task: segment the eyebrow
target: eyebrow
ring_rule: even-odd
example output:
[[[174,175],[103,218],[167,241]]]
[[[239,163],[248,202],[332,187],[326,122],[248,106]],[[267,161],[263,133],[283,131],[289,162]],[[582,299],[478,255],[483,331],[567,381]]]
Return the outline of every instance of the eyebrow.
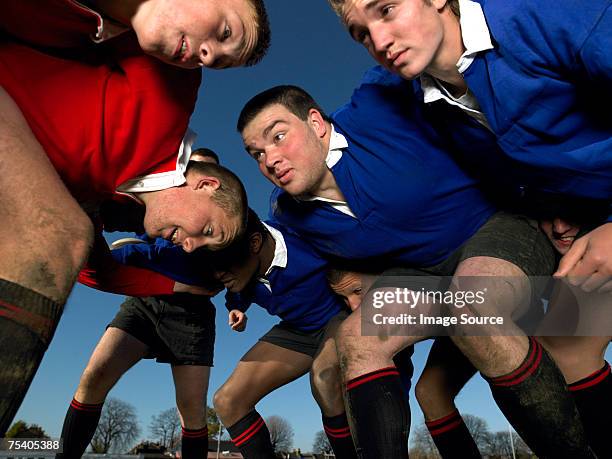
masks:
[[[366,13],[376,7],[382,0],[373,0],[367,1],[364,8],[366,12]],[[349,33],[353,38],[356,27],[354,24],[348,24],[348,29]]]
[[[276,119],[267,126],[263,131],[263,137],[267,137],[271,130],[278,124],[284,122],[284,120],[280,119]]]
[[[262,137],[267,137],[270,132],[277,124],[285,122],[285,120],[279,119],[274,119],[262,132]],[[251,154],[253,150],[250,145],[245,145],[245,149],[248,154]]]

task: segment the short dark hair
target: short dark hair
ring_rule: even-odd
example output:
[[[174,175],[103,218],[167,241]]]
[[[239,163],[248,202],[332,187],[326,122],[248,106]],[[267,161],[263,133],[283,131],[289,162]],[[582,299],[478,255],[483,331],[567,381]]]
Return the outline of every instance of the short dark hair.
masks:
[[[279,85],[271,88],[257,94],[246,103],[239,116],[237,123],[237,130],[241,133],[248,124],[262,111],[266,108],[272,105],[279,104],[283,106],[300,119],[304,121],[307,119],[310,109],[316,109],[326,121],[331,121],[325,113],[310,94],[301,88],[293,85]]]
[[[250,255],[250,236],[256,233],[260,233],[263,241],[270,235],[268,231],[261,221],[257,214],[249,207],[248,212],[247,226],[244,233],[241,237],[234,241],[227,247],[211,254],[209,260],[214,269],[226,269],[238,263],[242,263],[247,260]]]
[[[202,147],[203,148],[198,148],[194,150],[192,150],[191,155],[193,158],[193,155],[198,155],[211,158],[215,161],[215,163],[219,165],[220,163],[219,156],[212,150],[211,149]]]
[[[220,185],[211,196],[212,200],[231,217],[236,217],[240,218],[239,236],[243,234],[247,225],[247,218],[248,202],[245,188],[238,176],[228,169],[220,165],[208,162],[196,161],[189,161],[186,172],[186,174],[193,173],[215,177],[219,179]]]
[[[264,2],[263,0],[249,0],[254,10],[256,18],[257,37],[255,45],[252,51],[246,61],[244,66],[252,66],[260,62],[267,52],[269,48],[271,39],[271,31],[268,17]]]
[[[337,259],[332,261],[331,261],[326,273],[326,277],[329,284],[332,285],[338,284],[348,273],[356,273],[362,275],[380,275],[384,270],[386,266],[382,261],[376,260],[370,260],[366,261],[360,260],[353,260]]]

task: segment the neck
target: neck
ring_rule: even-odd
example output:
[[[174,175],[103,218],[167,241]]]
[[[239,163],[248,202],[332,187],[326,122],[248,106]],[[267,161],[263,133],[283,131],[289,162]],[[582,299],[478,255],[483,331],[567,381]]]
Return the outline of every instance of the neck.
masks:
[[[330,170],[326,168],[325,174],[319,184],[316,188],[316,191],[311,194],[314,196],[321,197],[326,199],[330,199],[338,201],[345,201],[344,195],[338,186],[334,176]]]
[[[456,65],[462,55],[465,51],[465,47],[463,43],[459,18],[453,14],[451,10],[447,7],[442,11],[441,16],[444,32],[443,40],[430,66],[426,69],[426,73],[447,84],[447,89],[455,96],[459,96],[463,94],[467,91],[467,85]]]
[[[258,276],[263,277],[271,266],[275,254],[276,242],[270,233],[266,231],[262,236],[264,236],[261,249],[259,253],[259,267]]]
[[[314,196],[341,201],[345,201],[344,197],[338,186],[334,176],[330,169],[324,164],[324,171],[321,178],[310,194]],[[327,157],[329,150],[332,129],[331,124],[326,123],[327,128],[325,135],[322,140],[322,154],[324,161]]]

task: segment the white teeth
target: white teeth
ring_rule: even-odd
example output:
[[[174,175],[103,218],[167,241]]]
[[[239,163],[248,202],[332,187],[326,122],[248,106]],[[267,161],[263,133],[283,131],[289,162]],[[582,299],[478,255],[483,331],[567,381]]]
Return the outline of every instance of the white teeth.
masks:
[[[186,51],[186,43],[185,39],[182,39],[181,47],[180,52],[181,57]]]
[[[176,244],[177,240],[177,231],[175,230],[172,234],[171,238],[171,242],[174,244]]]

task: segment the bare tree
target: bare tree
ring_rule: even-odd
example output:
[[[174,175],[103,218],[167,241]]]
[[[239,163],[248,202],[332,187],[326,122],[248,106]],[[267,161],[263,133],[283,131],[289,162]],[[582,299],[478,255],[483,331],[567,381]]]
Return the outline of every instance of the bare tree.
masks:
[[[94,453],[107,453],[110,451],[126,450],[129,445],[135,440],[140,433],[134,407],[127,403],[118,399],[110,398],[105,402],[97,429],[91,442],[92,449]]]
[[[421,459],[436,459],[440,458],[437,448],[427,428],[423,421],[411,434],[411,439],[410,458]]]
[[[323,430],[317,432],[315,436],[312,448],[313,448],[313,452],[318,454],[325,453],[331,453],[332,449],[331,445],[327,436]]]
[[[287,420],[279,416],[271,416],[265,420],[270,433],[271,442],[275,452],[284,451],[288,451],[292,446],[294,433],[291,426]]]
[[[509,432],[505,431],[492,433],[488,452],[487,453],[493,457],[506,458],[513,458],[512,445],[510,439]],[[514,453],[517,458],[524,459],[533,457],[533,453],[531,451],[521,438],[516,432],[512,432],[512,440],[514,447]]]
[[[466,414],[461,416],[462,417],[479,450],[482,454],[488,451],[492,433],[489,431],[487,423],[484,419],[474,415]]]
[[[181,422],[176,408],[171,408],[161,412],[157,415],[153,416],[149,428],[153,436],[157,437],[160,445],[168,449],[174,449],[180,440],[181,426]]]

